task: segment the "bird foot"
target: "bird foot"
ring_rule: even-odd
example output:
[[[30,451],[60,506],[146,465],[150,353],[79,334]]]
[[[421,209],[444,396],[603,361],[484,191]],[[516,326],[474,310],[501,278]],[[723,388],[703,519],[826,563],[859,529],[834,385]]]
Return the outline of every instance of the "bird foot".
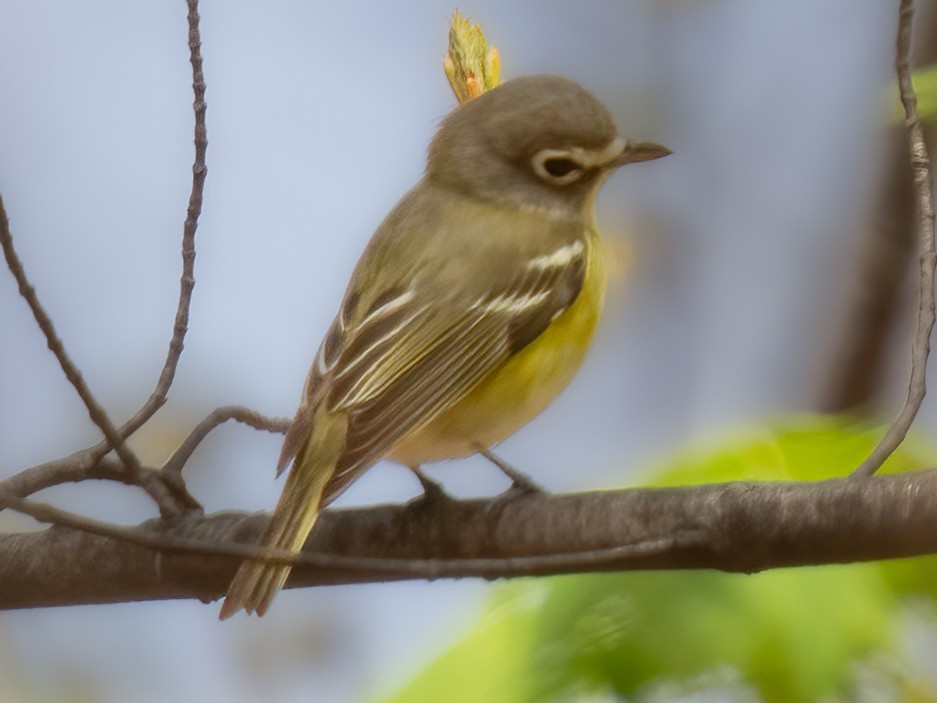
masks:
[[[413,503],[423,506],[427,506],[440,505],[457,501],[456,499],[449,495],[444,489],[440,483],[429,478],[417,467],[409,467],[419,480],[423,490],[422,494],[414,499]]]
[[[502,494],[507,500],[512,500],[518,497],[549,493],[547,490],[534,481],[528,476],[497,456],[486,447],[478,445],[478,452],[500,469],[512,482],[512,486]]]

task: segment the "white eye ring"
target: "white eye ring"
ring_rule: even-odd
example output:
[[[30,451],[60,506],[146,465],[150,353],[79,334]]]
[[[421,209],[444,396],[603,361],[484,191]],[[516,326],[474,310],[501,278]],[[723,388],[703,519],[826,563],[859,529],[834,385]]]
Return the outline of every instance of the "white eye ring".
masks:
[[[571,151],[551,149],[545,149],[540,151],[533,157],[531,162],[534,171],[539,178],[548,183],[556,185],[567,185],[580,179],[585,171],[580,159],[576,158]],[[551,169],[551,161],[563,167],[558,170],[555,166]]]

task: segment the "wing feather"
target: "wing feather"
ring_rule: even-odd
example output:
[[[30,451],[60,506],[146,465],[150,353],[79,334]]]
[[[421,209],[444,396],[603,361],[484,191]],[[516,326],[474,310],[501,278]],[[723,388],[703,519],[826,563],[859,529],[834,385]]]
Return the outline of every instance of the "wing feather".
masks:
[[[519,350],[531,342],[577,298],[585,279],[585,247],[568,245],[569,256],[542,257],[507,283],[455,311],[447,301],[421,301],[419,308],[405,303],[379,318],[385,333],[377,336],[372,329],[347,329],[338,357],[327,381],[328,391],[323,397],[329,408],[348,412],[349,422],[346,446],[325,493],[324,503],[334,500],[359,474],[410,433],[415,432],[462,399]],[[374,341],[368,345],[360,342],[361,335]]]
[[[333,500],[361,472],[382,456],[394,444],[409,433],[418,430],[464,396],[495,367],[507,357],[503,326],[490,319],[484,321],[486,330],[479,329],[483,321],[477,320],[467,333],[474,332],[472,348],[464,344],[465,337],[454,337],[449,344],[442,344],[409,374],[401,377],[375,403],[360,409],[351,416],[346,448],[331,482],[326,489],[327,500]]]

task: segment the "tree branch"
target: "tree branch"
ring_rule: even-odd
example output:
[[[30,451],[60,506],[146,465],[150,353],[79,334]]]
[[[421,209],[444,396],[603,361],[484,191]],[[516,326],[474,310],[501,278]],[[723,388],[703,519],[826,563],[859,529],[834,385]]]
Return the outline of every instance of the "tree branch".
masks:
[[[816,408],[824,413],[866,412],[881,399],[892,342],[904,313],[904,291],[907,280],[918,275],[912,264],[917,248],[915,237],[915,196],[909,159],[907,130],[903,120],[888,126],[883,136],[885,141],[883,159],[878,166],[874,196],[842,224],[848,229],[850,246],[856,250],[854,260],[844,257],[848,266],[834,305],[830,310],[831,342],[818,376]],[[922,67],[937,63],[937,11],[925,9],[915,17],[911,59],[913,66]],[[925,122],[925,137],[930,141],[936,132]]]
[[[222,406],[214,410],[192,429],[186,438],[161,467],[161,471],[166,475],[176,477],[180,476],[185,465],[199,445],[212,431],[222,424],[232,419],[258,430],[280,433],[285,433],[289,426],[290,420],[286,418],[270,418],[243,406]]]
[[[188,42],[193,79],[195,127],[195,153],[192,184],[183,231],[182,249],[183,267],[178,305],[169,350],[155,389],[141,408],[119,428],[114,425],[104,409],[97,401],[55,331],[53,323],[39,301],[13,246],[13,240],[5,210],[0,199],[0,242],[10,270],[61,368],[82,399],[92,420],[105,436],[105,440],[89,448],[23,472],[0,484],[0,488],[16,495],[23,495],[56,484],[88,478],[117,479],[143,487],[156,502],[163,517],[174,518],[187,511],[200,508],[179,477],[143,468],[135,455],[124,441],[150,419],[166,401],[183,348],[194,285],[195,235],[202,206],[204,184],[207,173],[205,160],[207,145],[205,86],[202,65],[198,7],[198,0],[187,0],[189,33]],[[103,459],[113,449],[126,467],[127,478],[123,479],[112,472],[113,466]]]
[[[468,577],[495,578],[580,572],[704,568],[746,573],[776,567],[875,560],[937,553],[937,469],[854,481],[847,478],[817,482],[716,484],[690,487],[613,491],[551,496],[533,495],[512,500],[427,502],[418,500],[405,505],[325,511],[299,560],[317,566],[295,566],[289,586]],[[220,550],[232,555],[252,548],[269,516],[263,514],[227,512],[206,516],[190,515],[170,527],[156,520],[131,529],[167,546],[163,551],[62,527],[0,537],[0,608],[185,598],[211,600],[222,595],[241,559],[236,556],[205,556]]]
[[[111,480],[133,485],[138,485],[120,463],[106,457],[97,459],[93,447],[79,451],[67,456],[25,469],[0,482],[0,494],[23,498],[41,490],[52,486],[89,479]],[[199,445],[213,429],[232,419],[258,430],[282,433],[288,428],[289,420],[284,418],[270,418],[243,406],[223,406],[214,410],[194,427],[186,438],[167,460],[159,470],[163,480],[173,489],[181,493],[185,488],[181,473],[185,465]],[[154,469],[144,468],[148,475],[158,474]]]
[[[926,392],[926,369],[930,348],[930,340],[937,316],[934,294],[937,257],[935,251],[933,189],[929,158],[922,125],[916,110],[917,101],[910,74],[911,41],[914,9],[913,0],[901,0],[899,16],[895,64],[901,100],[905,111],[914,187],[918,211],[919,286],[917,323],[911,350],[911,372],[907,397],[902,409],[884,437],[852,475],[861,477],[873,475],[903,441],[917,414]]]
[[[131,435],[151,418],[166,402],[184,346],[184,339],[188,329],[189,313],[194,285],[194,266],[196,254],[195,238],[203,202],[204,185],[207,174],[206,156],[208,141],[207,137],[205,92],[206,86],[202,67],[201,44],[199,23],[198,0],[187,0],[188,10],[188,44],[192,69],[193,107],[195,120],[194,133],[195,154],[192,169],[192,183],[183,230],[182,247],[183,268],[180,280],[180,292],[172,334],[166,359],[155,388],[145,403],[120,429],[124,437]]]
[[[51,461],[22,471],[0,482],[0,495],[9,494],[18,497],[25,497],[44,489],[60,484],[93,479],[117,481],[129,485],[137,485],[119,462],[105,458],[95,463]]]
[[[169,516],[175,513],[177,505],[157,474],[142,467],[138,458],[130,449],[104,409],[97,400],[65,348],[55,329],[53,322],[39,300],[34,287],[30,284],[21,260],[15,250],[12,234],[3,202],[0,196],[0,243],[9,269],[17,283],[19,292],[29,307],[36,322],[46,339],[48,348],[52,351],[67,379],[75,389],[85,406],[91,419],[105,437],[105,445],[116,452],[122,463],[128,481],[144,488],[158,504],[162,513]]]

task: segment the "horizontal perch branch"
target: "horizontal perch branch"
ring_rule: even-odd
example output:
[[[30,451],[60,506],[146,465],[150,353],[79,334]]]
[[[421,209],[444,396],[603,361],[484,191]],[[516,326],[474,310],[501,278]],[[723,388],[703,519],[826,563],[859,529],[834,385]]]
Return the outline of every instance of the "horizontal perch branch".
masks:
[[[937,553],[937,469],[862,479],[833,479],[819,482],[741,483],[520,497],[513,500],[414,502],[403,505],[325,511],[303,553],[306,558],[327,555],[350,558],[347,563],[296,566],[289,587],[402,580],[471,577],[492,578],[597,571],[709,568],[735,572],[750,572],[775,567],[862,561]],[[164,543],[161,551],[60,526],[0,537],[0,609],[42,606],[184,598],[211,600],[223,594],[239,561],[231,556],[205,556],[211,544],[254,543],[263,528],[268,515],[228,512],[202,516],[194,514],[166,529],[158,520],[141,526]]]

